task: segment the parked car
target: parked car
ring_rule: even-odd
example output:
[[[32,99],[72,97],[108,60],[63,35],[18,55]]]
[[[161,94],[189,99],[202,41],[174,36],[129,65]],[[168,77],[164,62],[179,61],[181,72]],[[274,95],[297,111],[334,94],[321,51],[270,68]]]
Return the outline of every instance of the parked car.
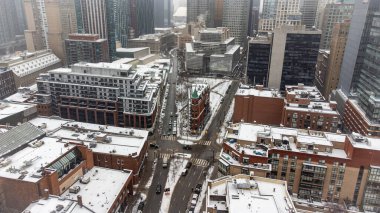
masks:
[[[192,167],[192,162],[187,162],[186,167],[186,169],[190,169],[191,165]]]
[[[191,150],[193,148],[189,145],[185,145],[184,144],[183,149],[187,150]]]
[[[158,184],[156,188],[156,194],[160,194],[162,189],[162,188],[161,184]]]
[[[136,210],[141,210],[142,211],[145,205],[146,204],[142,201],[141,201],[138,206],[138,209]]]
[[[186,176],[188,172],[188,169],[184,169],[182,172],[182,176]]]
[[[202,184],[197,184],[194,191],[195,193],[200,194],[202,188]]]

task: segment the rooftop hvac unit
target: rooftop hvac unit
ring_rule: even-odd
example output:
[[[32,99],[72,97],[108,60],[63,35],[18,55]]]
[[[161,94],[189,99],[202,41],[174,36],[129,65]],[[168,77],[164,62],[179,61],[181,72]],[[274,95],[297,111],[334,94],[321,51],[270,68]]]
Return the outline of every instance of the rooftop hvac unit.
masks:
[[[87,184],[90,182],[90,177],[85,178],[83,177],[80,178],[80,183]]]

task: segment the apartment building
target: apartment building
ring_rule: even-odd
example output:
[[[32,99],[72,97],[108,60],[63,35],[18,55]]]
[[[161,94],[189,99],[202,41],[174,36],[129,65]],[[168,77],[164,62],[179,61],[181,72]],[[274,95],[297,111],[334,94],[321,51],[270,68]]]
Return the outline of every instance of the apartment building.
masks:
[[[208,85],[206,84],[192,84],[192,85],[189,92],[189,106],[190,112],[188,113],[192,116],[189,116],[190,120],[190,130],[192,134],[198,134],[202,131],[211,115],[210,108],[210,89]]]
[[[36,83],[36,79],[39,75],[48,71],[54,69],[58,68],[62,66],[61,60],[50,50],[42,50],[35,52],[30,52],[18,53],[4,59],[0,62],[0,68],[12,71],[13,73],[16,89],[20,87],[25,87],[30,86]]]
[[[98,63],[99,62],[108,62],[110,61],[108,45],[107,39],[100,39],[99,35],[95,34],[70,34],[68,38],[65,41],[66,56],[67,60],[67,65],[71,65],[80,62]]]
[[[150,129],[154,127],[157,108],[158,99],[166,74],[166,70],[163,66],[143,66],[137,69],[132,69],[132,65],[119,64],[115,63],[80,63],[74,65],[70,68],[63,68],[52,70],[47,74],[42,75],[38,78],[37,83],[38,88],[37,101],[39,105],[50,105],[53,113],[61,117],[84,122],[117,126],[124,127],[132,127]]]
[[[282,125],[288,127],[323,131],[336,132],[340,127],[340,117],[336,107],[336,102],[326,102],[316,87],[310,87],[300,84],[296,86],[286,86],[285,94],[281,94],[279,91],[264,88],[261,86],[256,86],[255,88],[245,87],[244,86],[239,88],[235,96],[235,103],[232,121],[236,123],[242,121],[250,123],[255,123],[269,125]]]
[[[288,191],[297,199],[296,203],[314,207],[313,211],[323,211],[327,202],[343,204],[347,207],[354,206],[367,211],[378,211],[380,207],[379,201],[380,192],[375,190],[379,183],[380,148],[379,138],[371,137],[365,137],[357,133],[353,133],[349,135],[291,128],[242,123],[230,124],[224,138],[223,149],[220,155],[219,164],[219,172],[232,175],[240,174],[249,174],[253,171],[255,175],[277,179],[286,180]]]

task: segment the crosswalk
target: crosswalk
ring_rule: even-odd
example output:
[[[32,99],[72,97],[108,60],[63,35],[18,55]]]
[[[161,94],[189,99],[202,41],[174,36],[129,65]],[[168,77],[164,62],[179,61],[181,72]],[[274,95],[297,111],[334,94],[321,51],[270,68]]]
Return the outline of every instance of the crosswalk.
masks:
[[[170,159],[172,155],[173,154],[165,153],[160,153],[160,158],[165,158]]]
[[[161,140],[172,141],[176,141],[177,139],[177,137],[173,135],[170,135],[166,136],[161,136]]]
[[[203,159],[196,158],[192,158],[191,157],[190,162],[192,162],[194,166],[197,166],[206,167],[210,164],[209,163],[207,160]],[[163,159],[164,158],[170,159],[173,155],[174,154],[166,153],[160,153],[159,157]]]
[[[210,146],[212,142],[210,141],[199,141],[198,144],[208,146]]]
[[[197,166],[206,167],[210,164],[209,163],[207,160],[197,158],[193,158],[189,160],[193,163],[193,165]]]

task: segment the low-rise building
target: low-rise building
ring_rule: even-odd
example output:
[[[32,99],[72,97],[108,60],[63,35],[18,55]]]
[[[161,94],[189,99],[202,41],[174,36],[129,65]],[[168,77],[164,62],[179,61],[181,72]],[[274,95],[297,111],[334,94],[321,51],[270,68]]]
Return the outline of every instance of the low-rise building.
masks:
[[[116,49],[116,55],[119,59],[115,61],[111,62],[113,63],[126,64],[135,65],[133,66],[140,65],[145,65],[149,63],[151,63],[160,58],[158,54],[151,54],[150,49],[149,47],[142,47],[140,48],[120,48]]]
[[[337,104],[333,101],[327,102],[320,93],[316,87],[306,86],[300,84],[296,86],[285,86],[285,94],[281,94],[278,90],[270,89],[266,89],[259,85],[253,88],[245,86],[241,86],[238,90],[235,96],[235,103],[233,118],[233,122],[238,122],[242,121],[250,123],[256,123],[270,125],[282,125],[288,127],[335,132],[340,129],[340,117],[337,111]]]
[[[208,85],[206,84],[192,84],[192,85],[189,92],[189,106],[190,112],[188,113],[192,116],[189,116],[190,120],[190,130],[192,134],[198,134],[202,131],[211,115],[210,106],[210,89]]]
[[[379,198],[380,192],[373,189],[379,184],[380,148],[380,139],[375,137],[365,137],[357,133],[353,133],[349,135],[317,131],[243,123],[233,124],[228,128],[219,161],[219,171],[225,174],[235,175],[240,173],[249,174],[253,171],[255,175],[277,179],[286,180],[289,192],[303,202],[308,204],[312,200],[317,203],[322,202],[344,203],[346,207],[353,206],[369,211],[378,211],[380,205],[373,201]],[[320,211],[324,209],[325,205],[315,205],[317,209],[312,211]]]
[[[30,86],[36,83],[36,78],[42,73],[44,73],[52,69],[58,68],[62,66],[61,60],[49,50],[41,50],[43,51],[19,53],[1,61],[0,64],[0,68],[12,71],[14,75],[14,79],[16,88]]]
[[[2,125],[15,126],[19,124],[30,120],[38,116],[37,109],[37,105],[35,104],[24,103],[20,103],[4,101],[0,101],[0,124]]]
[[[129,39],[127,44],[128,48],[132,48],[149,47],[151,52],[154,54],[166,53],[177,46],[177,38],[176,34],[172,33],[157,33],[155,34],[151,34],[141,35],[140,37],[132,39]]]
[[[51,206],[47,204],[52,197],[52,203],[56,202],[53,195],[72,201],[72,209],[84,207],[94,212],[113,212],[118,209],[126,209],[128,199],[127,194],[133,193],[132,185],[137,183],[144,163],[147,149],[147,131],[130,129],[77,122],[56,117],[39,117],[0,134],[0,138],[5,148],[0,150],[0,203],[5,212],[11,212],[15,210],[19,212],[26,208],[31,212],[50,210]],[[99,192],[104,197],[98,197]],[[27,208],[31,202],[37,202],[32,204]],[[40,197],[45,199],[39,201]],[[64,201],[62,205],[67,205]]]
[[[135,69],[130,65],[111,63],[80,63],[74,65],[70,68],[63,68],[52,70],[47,74],[41,75],[37,82],[38,88],[37,101],[40,106],[50,106],[53,114],[58,115],[63,118],[71,119],[83,122],[102,124],[125,127],[135,127],[139,128],[152,129],[155,123],[156,113],[160,95],[161,88],[166,77],[167,70],[163,65],[159,66],[139,66]]]
[[[186,70],[190,73],[199,74],[210,73],[228,75],[232,75],[235,67],[239,61],[240,55],[240,46],[235,44],[235,39],[229,36],[229,30],[223,26],[218,28],[207,28],[199,30],[199,39],[197,39],[191,43],[186,43],[185,57],[186,61]]]
[[[272,179],[248,175],[243,175],[239,175],[231,176],[227,176],[210,181],[209,180],[207,185],[206,206],[206,213],[213,213],[222,212],[229,213],[244,213],[255,212],[260,213],[279,212],[296,213],[297,211],[287,190],[286,181]]]

